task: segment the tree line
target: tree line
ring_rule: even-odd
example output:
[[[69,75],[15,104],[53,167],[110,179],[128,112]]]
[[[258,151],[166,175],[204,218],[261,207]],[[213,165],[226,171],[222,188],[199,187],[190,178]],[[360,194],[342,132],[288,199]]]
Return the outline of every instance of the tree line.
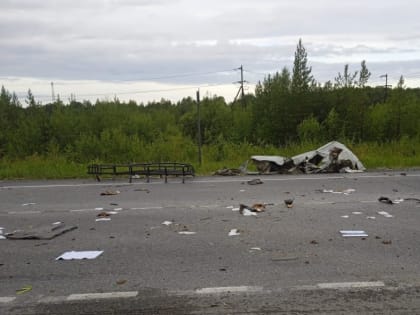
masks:
[[[244,99],[230,103],[220,96],[207,97],[200,101],[201,135],[203,145],[211,147],[214,152],[214,158],[226,159],[226,147],[233,148],[239,144],[281,146],[286,144],[308,141],[319,143],[336,139],[346,142],[385,142],[406,139],[420,140],[420,88],[406,88],[402,75],[397,85],[391,89],[384,87],[372,87],[368,85],[370,74],[366,62],[362,60],[358,71],[350,73],[348,65],[334,79],[323,84],[318,83],[312,75],[306,51],[300,39],[296,48],[292,70],[286,67],[273,74],[269,74],[256,86],[255,93],[246,95]],[[115,162],[166,161],[195,161],[197,137],[197,102],[189,96],[175,103],[164,99],[144,104],[133,101],[121,102],[116,98],[110,101],[99,100],[95,102],[70,100],[66,105],[60,100],[44,105],[38,104],[30,89],[23,106],[15,94],[2,86],[0,96],[0,158],[19,159],[34,155],[61,155],[73,161],[84,163],[92,161]]]

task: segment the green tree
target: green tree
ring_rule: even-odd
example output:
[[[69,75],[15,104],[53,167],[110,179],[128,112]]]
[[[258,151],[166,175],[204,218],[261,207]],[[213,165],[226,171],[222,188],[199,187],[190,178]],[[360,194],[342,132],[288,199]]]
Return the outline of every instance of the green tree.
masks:
[[[361,69],[359,73],[359,75],[358,86],[361,88],[365,87],[371,75],[370,71],[367,68],[365,60],[364,59],[361,63]]]
[[[294,55],[294,61],[293,66],[291,86],[292,92],[298,93],[308,91],[310,87],[314,84],[314,79],[311,74],[312,68],[307,65],[308,60],[306,51],[300,38]]]
[[[336,76],[335,81],[335,87],[338,88],[350,88],[354,86],[356,82],[355,83],[355,79],[358,73],[357,71],[353,73],[349,73],[349,66],[347,63],[344,67],[344,71],[342,75],[339,71],[337,78]]]

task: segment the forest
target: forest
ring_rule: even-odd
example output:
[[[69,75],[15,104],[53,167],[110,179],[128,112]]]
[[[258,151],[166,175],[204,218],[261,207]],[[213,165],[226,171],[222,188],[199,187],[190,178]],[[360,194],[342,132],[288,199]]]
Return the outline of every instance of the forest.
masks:
[[[9,92],[5,86],[1,86],[0,101],[0,178],[39,177],[81,177],[86,171],[86,165],[93,162],[114,163],[170,161],[191,163],[203,174],[222,166],[236,167],[253,154],[272,154],[285,156],[298,153],[333,140],[338,140],[351,148],[368,167],[408,167],[419,166],[420,134],[420,88],[406,88],[403,75],[396,86],[369,87],[370,74],[366,61],[361,61],[359,70],[351,73],[347,64],[331,81],[321,84],[312,76],[305,48],[300,39],[297,45],[291,71],[286,67],[273,74],[267,74],[262,82],[258,83],[253,93],[228,104],[222,96],[205,97],[199,101],[199,108],[196,99],[187,97],[176,103],[163,99],[145,104],[134,101],[121,102],[116,98],[112,100],[99,100],[95,102],[70,100],[66,104],[58,98],[54,103],[39,104],[30,89],[23,104],[13,92]],[[203,154],[202,164],[198,163],[197,152],[198,134],[198,107],[200,117],[200,131]]]

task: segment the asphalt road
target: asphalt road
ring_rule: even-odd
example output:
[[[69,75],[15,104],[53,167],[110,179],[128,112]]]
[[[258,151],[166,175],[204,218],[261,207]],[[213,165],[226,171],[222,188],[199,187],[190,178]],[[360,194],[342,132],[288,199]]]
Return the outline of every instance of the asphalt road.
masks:
[[[411,314],[420,313],[420,253],[418,249],[420,204],[406,198],[420,198],[420,172],[404,172],[370,172],[359,174],[334,174],[293,176],[197,177],[182,184],[179,178],[170,179],[166,185],[162,179],[154,179],[150,184],[139,178],[130,185],[126,179],[108,180],[98,183],[92,180],[38,181],[0,181],[0,232],[4,234],[18,230],[27,230],[59,222],[78,228],[49,240],[0,240],[0,314],[293,314],[346,313]],[[103,250],[97,258],[89,260],[55,260],[65,251]],[[266,211],[254,216],[243,216],[235,209],[241,204],[267,203]],[[343,237],[339,230],[364,230],[368,237]],[[406,200],[392,205],[379,202],[381,196]],[[109,221],[96,221],[99,212],[113,211]],[[246,181],[260,177],[264,184],[250,185]],[[283,200],[293,198],[293,208],[287,208]],[[117,195],[101,196],[104,191],[119,191]],[[240,235],[228,236],[231,229],[237,229]],[[183,235],[178,232],[196,232]]]

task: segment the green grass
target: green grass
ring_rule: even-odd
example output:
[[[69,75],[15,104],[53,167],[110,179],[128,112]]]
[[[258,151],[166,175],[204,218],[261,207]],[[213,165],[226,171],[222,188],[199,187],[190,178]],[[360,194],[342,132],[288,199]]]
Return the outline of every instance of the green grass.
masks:
[[[198,164],[198,152],[190,148],[186,159],[182,161],[172,161],[177,162],[191,163],[195,168],[198,175],[208,175],[222,168],[237,168],[253,155],[278,155],[288,157],[315,149],[325,143],[308,143],[291,144],[283,147],[265,146],[254,146],[247,143],[237,144],[225,143],[202,147],[202,165]],[[76,163],[63,156],[56,154],[51,156],[44,156],[36,155],[22,159],[13,160],[4,158],[0,160],[0,179],[50,179],[83,178],[89,177],[86,173],[89,162],[83,163]],[[415,140],[404,139],[387,143],[364,143],[354,144],[343,141],[346,146],[353,151],[368,169],[403,169],[420,167],[420,144]],[[105,163],[112,163],[112,161],[101,161]],[[247,166],[252,169],[252,163]],[[146,161],[134,161],[138,162],[148,162]]]

